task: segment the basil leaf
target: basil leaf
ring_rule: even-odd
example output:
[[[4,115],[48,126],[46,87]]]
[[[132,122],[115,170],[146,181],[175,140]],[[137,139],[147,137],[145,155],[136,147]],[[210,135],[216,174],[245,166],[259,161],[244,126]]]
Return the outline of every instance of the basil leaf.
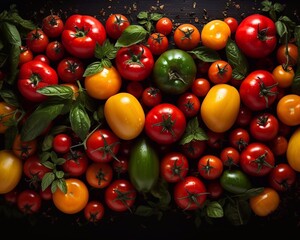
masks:
[[[232,73],[234,78],[240,80],[244,79],[247,75],[249,70],[249,65],[247,60],[245,56],[240,50],[234,41],[230,38],[229,37],[225,48],[226,54],[227,60],[228,58],[228,62],[232,67],[233,71]]]
[[[195,55],[195,57],[205,62],[213,62],[217,60],[221,59],[219,55],[216,51],[209,48],[205,46],[200,46],[190,51],[187,52]]]
[[[84,107],[80,104],[75,104],[71,109],[70,114],[69,116],[72,130],[79,136],[81,140],[84,140],[86,137],[88,135],[91,124],[90,119]]]
[[[34,139],[40,135],[49,125],[61,112],[64,107],[64,103],[56,103],[50,102],[48,103],[43,103],[29,116],[27,120],[24,124],[22,129],[21,130],[21,137],[22,141],[29,141]]]
[[[46,96],[55,96],[59,97],[63,99],[72,99],[73,95],[73,91],[70,87],[66,86],[58,85],[51,85],[49,86],[48,86],[38,89],[37,92],[42,94]]]
[[[131,25],[126,28],[118,39],[115,44],[115,47],[127,47],[140,42],[144,41],[148,33],[142,26],[136,25]]]
[[[88,76],[93,75],[103,70],[103,67],[100,61],[95,61],[97,62],[94,62],[88,65],[84,72],[83,77],[87,77]]]
[[[190,142],[194,140],[208,140],[208,137],[204,131],[204,130],[199,127],[199,123],[197,117],[195,117],[190,120],[189,120],[184,134],[180,141],[180,144],[183,145]]]
[[[7,103],[18,108],[19,106],[20,108],[20,105],[18,101],[18,99],[16,95],[13,91],[6,89],[1,89],[0,91],[0,95],[3,100]]]

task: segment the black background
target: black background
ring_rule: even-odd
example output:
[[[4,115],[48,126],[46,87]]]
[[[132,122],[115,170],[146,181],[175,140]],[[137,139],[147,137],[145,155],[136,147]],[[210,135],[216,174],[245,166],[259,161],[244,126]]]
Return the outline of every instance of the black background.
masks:
[[[30,224],[31,220],[25,219],[11,218],[7,219],[2,217],[0,221],[0,231],[2,234],[6,232],[12,236],[21,234],[24,237],[33,238],[56,237],[60,238],[67,237],[78,239],[113,239],[122,237],[126,239],[152,239],[156,238],[175,239],[200,239],[204,237],[215,237],[220,234],[232,237],[239,236],[258,237],[263,235],[268,236],[282,234],[282,236],[289,236],[294,231],[300,230],[294,216],[300,213],[290,211],[292,216],[286,215],[278,221],[273,221],[273,219],[253,219],[247,226],[234,227],[225,222],[221,221],[214,225],[203,224],[198,228],[196,228],[193,220],[178,212],[172,212],[165,216],[159,221],[155,217],[151,218],[146,218],[134,216],[130,213],[120,214],[116,214],[112,213],[112,219],[107,219],[96,225],[78,226],[73,216],[63,216],[57,213],[58,220],[53,223],[48,219],[43,218],[33,219],[36,223]],[[133,22],[136,21],[136,14],[141,11],[148,11],[154,8],[158,8],[157,12],[163,13],[169,18],[174,19],[175,23],[184,23],[189,22],[195,24],[200,30],[207,21],[214,19],[223,19],[226,15],[236,17],[238,21],[242,20],[244,16],[260,11],[261,6],[260,1],[250,0],[239,0],[233,1],[227,0],[209,0],[193,1],[189,0],[169,1],[159,1],[155,0],[147,1],[134,1],[128,0],[124,1],[106,0],[84,0],[61,1],[57,0],[49,1],[1,1],[0,7],[1,11],[9,7],[10,4],[16,3],[21,16],[26,19],[31,19],[37,23],[45,16],[51,12],[60,14],[64,19],[74,13],[87,14],[95,16],[103,23],[110,13],[121,13],[129,17]],[[286,11],[291,16],[296,18],[295,12],[299,14],[299,10],[294,7],[291,1],[275,1],[287,4]]]

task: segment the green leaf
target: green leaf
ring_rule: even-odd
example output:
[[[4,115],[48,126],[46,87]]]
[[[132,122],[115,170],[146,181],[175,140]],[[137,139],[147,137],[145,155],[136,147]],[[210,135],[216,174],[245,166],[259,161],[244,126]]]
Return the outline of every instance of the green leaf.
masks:
[[[245,56],[240,50],[235,42],[230,38],[229,37],[225,48],[226,54],[227,60],[228,58],[228,62],[232,67],[233,71],[232,73],[234,78],[240,80],[244,79],[247,75],[249,70],[249,65],[247,60]]]
[[[101,64],[104,68],[108,68],[112,67],[112,62],[110,61],[111,60],[106,58],[101,60]]]
[[[47,172],[49,173],[45,173],[44,177],[42,179],[41,185],[42,191],[43,191],[52,184],[55,179],[55,174],[52,172]]]
[[[155,186],[151,189],[151,194],[155,197],[159,199],[159,204],[158,204],[160,209],[164,209],[168,208],[169,205],[171,201],[171,196],[169,191],[168,190],[168,184],[164,179],[160,178],[159,179],[159,180]]]
[[[246,225],[249,221],[252,213],[251,209],[247,200],[240,200],[236,199],[233,201],[229,201],[225,204],[224,211],[224,215],[229,222],[233,225],[235,226],[239,226]]]
[[[137,16],[138,19],[148,19],[148,12],[144,11],[142,11],[138,13]]]
[[[53,136],[54,135],[48,135],[43,139],[42,146],[42,151],[47,151],[51,149],[52,148]]]
[[[153,216],[155,214],[155,210],[152,207],[144,205],[141,205],[137,206],[137,207],[134,213],[136,215],[146,217]]]
[[[64,178],[59,178],[61,179],[56,180],[56,184],[59,189],[65,194],[67,193],[67,186]]]
[[[44,87],[37,90],[37,92],[46,96],[53,97],[58,97],[64,99],[72,99],[73,95],[73,91],[70,87],[61,85],[50,85],[45,87]]]
[[[202,128],[199,127],[199,124],[198,119],[196,116],[188,121],[187,128],[186,126],[185,132],[179,143],[182,145],[183,145],[190,142],[194,140],[208,140],[208,136],[207,135]]]
[[[53,170],[54,168],[55,170],[55,164],[54,166],[53,162],[47,161],[43,161],[45,162],[41,161],[44,166],[48,168]]]
[[[115,44],[115,47],[127,47],[141,42],[144,41],[148,33],[142,26],[133,24],[129,26],[122,32],[122,33],[120,37],[118,39]]]
[[[102,67],[101,61],[98,61],[94,62],[88,65],[85,70],[83,76],[84,77],[85,77],[96,74],[97,73],[102,71],[103,69],[103,65]]]
[[[57,179],[62,179],[64,176],[64,172],[62,171],[57,171],[56,170],[55,175]]]
[[[189,53],[195,55],[195,57],[205,62],[213,62],[217,60],[221,59],[221,58],[217,51],[211,49],[205,46],[200,46],[190,51],[186,51]]]
[[[84,107],[80,104],[75,104],[71,109],[69,117],[71,125],[72,130],[79,136],[81,140],[84,140],[86,137],[88,135],[91,124],[89,116],[86,111]]]
[[[20,108],[20,105],[18,101],[18,99],[15,93],[11,90],[5,89],[1,89],[0,91],[0,95],[3,100],[7,103],[18,108],[19,106]]]
[[[212,201],[212,202],[207,203],[206,208],[206,212],[208,217],[215,218],[222,218],[224,215],[223,209],[221,205],[216,201]]]
[[[40,135],[49,125],[61,112],[65,104],[61,103],[56,103],[46,102],[46,103],[39,105],[39,107],[29,116],[27,120],[24,124],[22,129],[21,130],[21,137],[22,141],[29,141],[34,139]]]
[[[103,44],[102,46],[98,44],[96,46],[95,53],[95,57],[99,59],[107,58],[110,59],[114,59],[118,50],[118,48],[116,47],[107,39]]]
[[[163,17],[163,14],[159,13],[151,13],[150,16],[150,20],[155,21],[157,21]]]
[[[259,194],[262,192],[263,192],[264,188],[265,187],[261,187],[257,188],[253,188],[249,189],[238,197],[241,199],[246,200]]]

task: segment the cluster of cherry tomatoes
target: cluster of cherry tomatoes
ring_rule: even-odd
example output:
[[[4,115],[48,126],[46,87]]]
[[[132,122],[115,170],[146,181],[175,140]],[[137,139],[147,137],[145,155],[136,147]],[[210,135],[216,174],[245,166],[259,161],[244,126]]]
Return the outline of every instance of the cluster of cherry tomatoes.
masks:
[[[293,189],[297,180],[297,173],[300,169],[297,145],[300,140],[300,96],[291,92],[299,62],[297,41],[280,42],[274,20],[261,14],[254,14],[247,17],[240,23],[233,17],[209,21],[201,30],[191,23],[178,24],[161,14],[142,12],[138,15],[139,24],[133,24],[122,14],[111,14],[103,24],[94,17],[86,15],[71,15],[64,21],[57,15],[52,14],[45,17],[40,27],[28,32],[21,48],[19,59],[19,71],[15,85],[21,96],[10,102],[4,97],[0,103],[0,134],[8,138],[9,132],[13,139],[0,154],[0,192],[2,200],[17,207],[18,211],[26,215],[39,214],[45,203],[66,214],[82,215],[86,221],[95,223],[105,217],[107,210],[118,212],[128,211],[140,215],[156,210],[167,211],[170,206],[184,212],[200,211],[212,218],[226,217],[236,225],[233,214],[241,207],[249,209],[258,217],[268,216],[279,208],[281,195]],[[148,22],[143,18],[146,13]],[[235,204],[240,201],[247,204]]]

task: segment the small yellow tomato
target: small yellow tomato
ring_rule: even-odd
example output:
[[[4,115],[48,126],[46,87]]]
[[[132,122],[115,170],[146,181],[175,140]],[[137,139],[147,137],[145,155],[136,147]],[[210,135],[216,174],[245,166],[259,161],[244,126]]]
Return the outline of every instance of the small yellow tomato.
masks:
[[[89,96],[90,96],[96,99],[103,100],[104,100],[110,97],[115,94],[120,90],[122,83],[121,75],[119,73],[116,68],[112,66],[112,67],[108,68],[104,68],[102,71],[98,72],[95,74],[85,77],[84,84],[86,90]]]
[[[119,93],[114,95],[107,99],[104,106],[104,115],[107,122],[112,131],[120,138],[124,140],[130,140],[136,138],[142,131],[144,127],[145,119],[145,114],[143,109],[139,101],[132,94],[124,92]]]
[[[298,127],[292,134],[288,142],[288,145],[286,153],[287,160],[290,166],[296,171],[300,172],[300,150],[299,146],[300,140],[300,127]]]
[[[273,190],[275,189],[269,187],[265,187],[263,191],[257,195],[252,197],[250,197],[249,202],[251,210],[255,213],[255,215],[262,217],[265,217],[269,215],[277,209],[280,203],[280,197],[276,190]]]
[[[300,96],[299,96],[295,94],[288,94],[286,95],[285,95],[281,98],[279,100],[276,107],[277,116],[280,121],[289,126],[296,126],[300,124]]]
[[[279,87],[283,88],[287,88],[291,86],[295,75],[293,68],[290,66],[289,65],[286,69],[282,66],[284,65],[279,65],[275,67],[272,72],[273,75],[275,80],[277,81]]]
[[[228,38],[231,36],[231,31],[227,23],[221,20],[213,20],[205,24],[201,32],[201,36],[202,44],[207,47],[214,50],[220,50],[224,48],[226,46]]]
[[[239,110],[240,106],[240,96],[238,90],[234,87],[228,84],[215,84],[209,91],[203,100],[200,111],[201,117],[203,121],[208,128],[214,132],[220,132],[218,133],[224,132],[231,128],[235,122],[238,115]]]
[[[0,194],[4,194],[9,192],[13,190],[18,184],[21,178],[23,170],[23,167],[22,160],[15,155],[12,151],[8,150],[1,150],[0,153]]]

